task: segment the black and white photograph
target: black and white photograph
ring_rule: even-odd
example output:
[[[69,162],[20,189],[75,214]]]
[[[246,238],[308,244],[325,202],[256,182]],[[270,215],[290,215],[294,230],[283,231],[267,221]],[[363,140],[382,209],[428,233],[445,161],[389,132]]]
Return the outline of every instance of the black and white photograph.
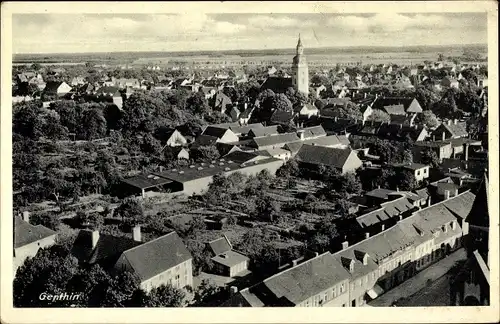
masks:
[[[490,283],[492,262],[498,262],[498,240],[489,229],[498,226],[498,191],[492,196],[491,185],[498,182],[498,165],[492,164],[489,150],[498,150],[498,129],[488,122],[490,108],[498,119],[498,78],[492,67],[488,25],[489,11],[448,11],[444,3],[441,11],[398,11],[396,5],[381,3],[382,9],[363,12],[338,9],[309,11],[259,12],[257,2],[235,12],[205,12],[192,9],[179,12],[114,12],[103,7],[102,12],[13,12],[11,16],[11,67],[7,74],[12,80],[9,101],[1,104],[12,108],[3,124],[10,132],[12,152],[2,150],[2,165],[11,163],[11,184],[2,180],[2,197],[8,185],[11,216],[2,212],[2,229],[12,233],[12,257],[12,267],[2,263],[2,273],[11,276],[12,308],[141,308],[386,307],[392,309],[414,307],[491,306],[498,301],[498,283]],[[489,88],[497,92],[489,107]]]

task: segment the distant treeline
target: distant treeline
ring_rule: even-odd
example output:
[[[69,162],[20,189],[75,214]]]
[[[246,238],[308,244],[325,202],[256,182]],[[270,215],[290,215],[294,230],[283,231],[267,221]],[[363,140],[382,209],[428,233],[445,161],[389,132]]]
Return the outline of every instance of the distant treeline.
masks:
[[[88,53],[72,53],[64,54],[60,53],[50,54],[15,54],[13,57],[13,63],[35,62],[42,63],[85,61],[86,62],[104,62],[129,61],[131,62],[140,58],[153,58],[160,57],[164,58],[169,56],[176,57],[202,56],[215,57],[233,56],[247,57],[269,55],[293,55],[296,49],[266,49],[264,50],[238,50],[216,51],[167,52],[142,52]],[[465,51],[487,52],[487,44],[473,44],[475,45],[418,46],[396,47],[385,46],[373,47],[362,46],[350,47],[307,48],[307,54],[313,55],[318,54],[328,55],[358,53],[390,53],[407,52],[414,53],[437,52],[449,52],[453,50],[462,49]]]

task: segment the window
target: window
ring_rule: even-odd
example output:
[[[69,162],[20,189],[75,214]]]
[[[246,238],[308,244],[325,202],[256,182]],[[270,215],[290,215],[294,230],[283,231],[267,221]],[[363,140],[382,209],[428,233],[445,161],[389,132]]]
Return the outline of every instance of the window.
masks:
[[[354,307],[356,307],[356,299],[353,299],[351,302],[351,306]]]
[[[345,302],[343,305],[342,303],[342,307],[346,307],[346,306]]]
[[[420,175],[420,171],[418,169],[416,173],[417,173],[417,176]]]
[[[336,288],[335,286],[332,290],[332,298],[336,298],[337,294]]]

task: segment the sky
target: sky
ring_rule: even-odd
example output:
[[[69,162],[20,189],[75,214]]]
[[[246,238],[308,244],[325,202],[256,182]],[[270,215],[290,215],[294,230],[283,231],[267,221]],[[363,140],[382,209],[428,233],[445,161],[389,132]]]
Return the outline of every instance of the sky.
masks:
[[[440,13],[402,14],[394,13],[359,14],[308,14],[210,14],[189,12],[180,14],[16,14],[12,15],[13,53],[69,53],[92,52],[149,51],[178,51],[293,48],[300,32],[304,47],[393,46],[487,44],[487,16],[482,13]]]

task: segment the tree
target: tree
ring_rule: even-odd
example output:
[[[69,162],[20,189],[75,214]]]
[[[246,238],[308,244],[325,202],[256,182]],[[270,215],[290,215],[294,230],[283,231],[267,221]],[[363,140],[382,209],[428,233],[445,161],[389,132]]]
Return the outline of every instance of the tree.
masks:
[[[322,233],[316,232],[313,236],[309,237],[306,244],[308,249],[314,251],[320,252],[321,253],[327,251],[330,246],[330,239],[327,235]]]
[[[419,117],[424,125],[430,128],[433,128],[438,126],[439,124],[439,122],[436,116],[433,112],[429,110],[425,110],[422,114],[419,115]]]
[[[194,298],[196,302],[196,304],[201,306],[209,304],[218,301],[217,296],[221,294],[222,289],[209,280],[207,279],[203,279],[199,287],[196,289]]]
[[[200,146],[195,149],[192,151],[193,155],[193,159],[196,161],[209,161],[216,160],[220,158],[220,154],[216,147],[214,146],[208,145],[206,146]]]
[[[147,133],[142,139],[142,142],[140,146],[141,147],[141,151],[146,154],[152,156],[157,156],[159,155],[162,148],[160,141],[155,138],[151,133]]]
[[[186,294],[183,290],[176,288],[171,285],[160,285],[159,287],[155,287],[148,293],[146,298],[144,299],[144,303],[143,307],[182,307],[185,303]]]
[[[34,225],[42,225],[55,231],[57,231],[61,222],[58,214],[57,214],[53,212],[46,212],[42,213],[33,213],[30,218],[30,223]]]
[[[202,116],[207,113],[209,112],[209,108],[207,100],[204,97],[202,93],[199,92],[192,95],[187,99],[186,104],[186,108],[193,114]]]
[[[126,221],[130,223],[130,225],[134,225],[138,224],[142,222],[144,217],[144,212],[142,204],[139,200],[132,197],[129,197],[124,199],[122,203],[115,209],[115,215],[122,217],[122,221]]]
[[[23,265],[17,269],[14,280],[13,287],[14,307],[32,307],[69,306],[70,301],[56,301],[42,300],[38,297],[43,293],[49,293],[55,295],[67,292],[66,288],[70,280],[77,271],[77,260],[69,254],[67,250],[57,244],[49,248],[40,249],[34,257],[26,259]]]
[[[198,276],[201,271],[209,271],[212,269],[213,265],[210,254],[206,253],[205,244],[200,242],[199,238],[195,237],[184,238],[184,243],[191,254],[193,258],[193,275]]]
[[[140,289],[140,280],[135,273],[133,273],[126,269],[123,269],[111,274],[111,279],[107,285],[107,288],[104,292],[101,303],[100,307],[125,307],[130,306],[132,298],[137,292],[138,289]]]
[[[104,216],[97,212],[87,212],[80,210],[79,210],[76,215],[76,219],[80,226],[85,226],[95,230],[97,230],[101,229],[104,224]]]
[[[361,111],[359,106],[349,101],[350,102],[345,102],[344,105],[338,105],[333,108],[333,114],[335,117],[353,119],[358,119],[358,120],[363,118],[363,115]]]
[[[75,184],[65,179],[64,175],[60,169],[56,168],[51,168],[46,171],[45,176],[43,180],[43,186],[45,190],[47,197],[53,198],[58,206],[62,209],[60,198],[71,197],[75,189]]]
[[[122,112],[116,105],[107,105],[104,110],[104,115],[107,124],[108,130],[117,130],[121,128],[122,124],[123,113]]]
[[[36,140],[43,134],[43,125],[42,110],[36,103],[32,102],[27,102],[13,107],[13,132],[23,136],[31,139]]]
[[[273,108],[279,111],[291,111],[292,109],[292,103],[287,97],[285,94],[279,93],[280,94],[276,94],[272,100],[272,104],[271,102]]]
[[[375,109],[372,112],[372,113],[368,118],[369,121],[380,122],[389,123],[390,121],[390,115],[381,110]]]
[[[105,119],[101,110],[97,108],[91,108],[84,111],[82,115],[82,119],[78,132],[79,137],[88,140],[98,139],[103,137],[106,135],[107,129],[106,119]]]
[[[328,190],[333,190],[338,193],[343,195],[347,193],[352,194],[358,194],[362,191],[361,183],[358,178],[354,173],[347,173],[345,174],[340,174],[333,176],[328,185]]]
[[[426,148],[420,152],[420,161],[424,164],[430,165],[433,169],[438,167],[440,163],[439,158],[437,154],[434,150],[430,148]]]
[[[395,175],[392,180],[393,186],[401,190],[406,191],[411,191],[415,189],[416,189],[417,185],[416,179],[412,171],[406,170],[402,170],[400,171],[395,173]]]

